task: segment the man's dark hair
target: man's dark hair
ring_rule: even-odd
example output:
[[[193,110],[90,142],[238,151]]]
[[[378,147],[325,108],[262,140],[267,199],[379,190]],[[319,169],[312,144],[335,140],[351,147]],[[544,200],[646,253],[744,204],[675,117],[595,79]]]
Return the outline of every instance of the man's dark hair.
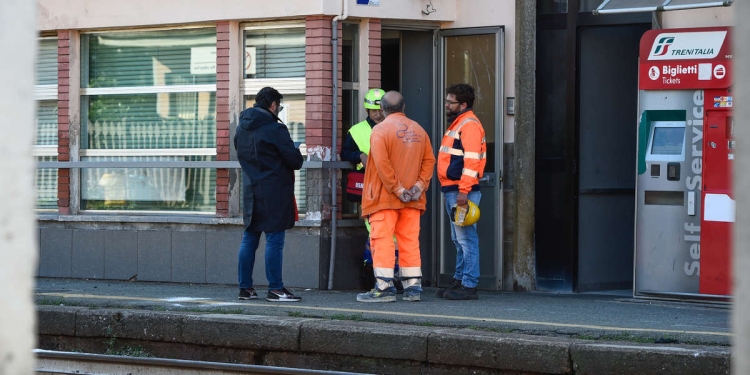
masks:
[[[395,91],[390,91],[381,98],[381,110],[387,115],[393,113],[403,112],[405,109],[405,105],[403,97],[401,94]],[[395,102],[393,103],[389,102],[388,99]]]
[[[258,106],[265,109],[269,109],[271,104],[275,101],[279,106],[284,95],[281,94],[275,89],[271,87],[264,87],[256,94],[255,101]]]
[[[457,101],[460,103],[466,103],[468,107],[473,107],[475,95],[473,87],[467,84],[462,83],[458,84],[453,84],[447,88],[447,94],[451,94],[455,96]]]

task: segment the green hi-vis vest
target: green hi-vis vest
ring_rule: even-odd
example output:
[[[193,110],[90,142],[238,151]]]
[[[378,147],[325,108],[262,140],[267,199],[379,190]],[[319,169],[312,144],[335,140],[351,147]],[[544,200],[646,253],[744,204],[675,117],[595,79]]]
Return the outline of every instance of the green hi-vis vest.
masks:
[[[361,152],[369,155],[370,147],[370,138],[372,131],[372,129],[366,119],[361,122],[356,124],[350,128],[349,132]],[[360,162],[357,166],[357,170],[363,169],[363,165]]]

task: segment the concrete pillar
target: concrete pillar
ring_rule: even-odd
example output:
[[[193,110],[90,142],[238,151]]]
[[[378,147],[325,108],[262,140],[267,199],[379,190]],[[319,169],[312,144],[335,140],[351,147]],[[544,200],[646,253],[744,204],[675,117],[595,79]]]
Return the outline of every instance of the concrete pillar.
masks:
[[[0,139],[0,217],[0,297],[3,301],[3,308],[0,312],[0,374],[32,374],[34,360],[31,351],[35,346],[36,340],[35,328],[36,318],[32,297],[33,279],[37,269],[36,225],[35,221],[34,164],[32,150],[34,127],[34,63],[36,55],[36,2],[23,0],[2,0],[0,4],[0,49],[8,53],[12,51],[13,58],[5,58],[0,73],[0,131],[3,135]]]
[[[750,168],[750,129],[747,122],[750,117],[750,67],[747,63],[750,59],[750,45],[746,42],[750,36],[750,25],[744,22],[738,22],[733,37],[734,45],[736,88],[736,102],[741,104],[737,106],[735,117],[735,134],[737,147],[734,174],[735,181],[734,190],[736,202],[736,220],[734,233],[733,280],[733,292],[734,298],[732,316],[732,324],[734,336],[731,361],[733,374],[750,374],[750,337],[750,268],[750,231],[745,230],[750,224],[750,174],[746,173]],[[736,20],[743,20],[750,16],[750,4],[746,1],[736,1],[733,6]]]
[[[515,160],[514,164],[515,178],[515,233],[513,250],[511,269],[505,269],[512,273],[512,291],[527,291],[535,289],[535,251],[534,240],[535,206],[535,99],[536,83],[535,79],[536,59],[536,0],[516,0],[515,81],[516,92],[515,97],[516,108],[515,123]],[[504,289],[511,289],[507,284]]]

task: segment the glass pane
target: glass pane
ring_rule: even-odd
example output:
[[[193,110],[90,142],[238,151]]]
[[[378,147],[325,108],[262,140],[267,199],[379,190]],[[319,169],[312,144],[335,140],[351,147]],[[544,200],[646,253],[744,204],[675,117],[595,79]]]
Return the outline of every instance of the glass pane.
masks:
[[[287,125],[291,137],[294,142],[301,142],[300,150],[306,159],[305,114],[305,95],[285,95],[282,101],[283,110],[279,114],[279,118]],[[307,211],[306,204],[306,169],[295,171],[295,195],[300,215],[302,215]],[[246,108],[252,107],[255,102],[255,96],[247,95],[245,99]]]
[[[35,66],[36,70],[36,85],[53,85],[58,83],[58,60],[57,39],[41,39],[39,42],[39,49]]]
[[[56,168],[37,168],[35,175],[35,182],[37,197],[37,209],[57,209],[57,194],[58,174]],[[57,161],[57,156],[40,156],[36,158],[37,162],[53,162]]]
[[[81,170],[81,210],[88,210],[184,211],[215,212],[215,186],[216,176],[215,169],[179,168],[87,168]],[[137,156],[135,157],[83,157],[82,161],[215,161],[215,156]]]
[[[291,29],[256,30],[246,30],[245,35],[245,78],[274,78],[305,77],[305,28],[293,28]]]
[[[81,147],[85,149],[153,149],[176,148],[216,148],[215,92],[201,92],[199,93],[173,93],[93,96],[81,98],[82,117],[87,119],[82,132]]]
[[[656,127],[654,130],[654,134],[651,152],[651,154],[658,155],[681,155],[682,153],[685,135],[685,127]]]
[[[567,13],[568,5],[568,0],[540,0],[538,4],[538,10],[539,14]]]
[[[45,100],[43,101],[37,101],[36,124],[35,145],[40,146],[58,146],[58,104],[56,100]]]
[[[82,74],[81,81],[82,87],[98,88],[107,87],[213,84],[216,80],[216,29],[201,29],[199,30],[179,30],[136,32],[124,32],[101,34],[85,34],[81,36],[82,50]],[[88,50],[88,57],[84,54]]]
[[[476,97],[472,108],[484,127],[487,143],[487,163],[484,172],[495,172],[495,141],[502,142],[502,139],[496,140],[495,130],[496,92],[496,36],[492,34],[482,35],[454,36],[446,37],[446,75],[445,79],[446,87],[458,83],[467,83],[474,88]]]
[[[359,52],[359,24],[347,24],[349,23],[343,25],[342,56],[342,78],[343,82],[357,82],[359,79],[359,58],[358,60]]]

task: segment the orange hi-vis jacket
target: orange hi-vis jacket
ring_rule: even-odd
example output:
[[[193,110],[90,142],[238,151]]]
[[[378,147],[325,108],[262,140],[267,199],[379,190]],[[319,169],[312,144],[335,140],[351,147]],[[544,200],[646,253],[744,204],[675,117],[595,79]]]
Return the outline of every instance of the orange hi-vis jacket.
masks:
[[[443,137],[438,155],[437,168],[438,178],[443,192],[456,191],[467,193],[479,190],[479,180],[483,175],[486,162],[486,146],[485,133],[482,125],[472,110],[468,110],[457,117],[450,126]]]
[[[370,152],[364,178],[364,187],[362,197],[362,216],[367,216],[378,211],[386,209],[416,208],[424,212],[426,208],[426,191],[433,174],[435,159],[429,137],[423,128],[416,122],[408,118],[402,113],[392,113],[387,116],[384,121],[374,127],[370,139]],[[399,198],[404,189],[409,189],[417,185],[423,193],[418,200],[404,203]]]

